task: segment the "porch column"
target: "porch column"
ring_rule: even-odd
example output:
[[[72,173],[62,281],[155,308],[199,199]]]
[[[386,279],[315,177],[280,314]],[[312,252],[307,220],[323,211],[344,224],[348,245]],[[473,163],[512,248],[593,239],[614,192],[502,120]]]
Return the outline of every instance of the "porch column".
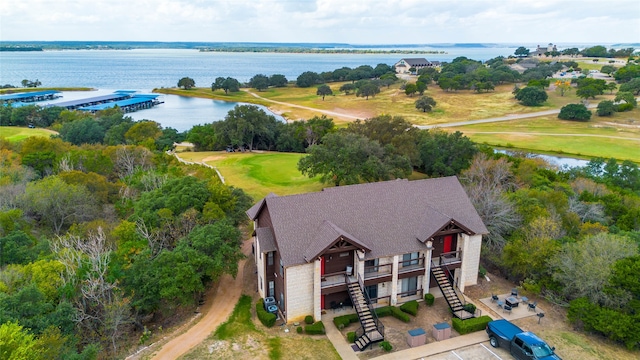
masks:
[[[423,295],[427,293],[429,293],[430,285],[431,260],[433,247],[432,241],[427,241],[426,243],[427,249],[426,247],[425,258],[425,274],[423,278],[423,285],[422,283],[423,291]]]
[[[398,282],[399,257],[398,255],[393,255],[392,269],[391,292],[391,294],[390,305],[394,306],[397,304]]]
[[[471,235],[461,234],[459,246],[462,250],[462,261],[460,269],[459,282],[459,287],[462,292],[464,290],[465,285],[473,285],[477,284],[482,236],[480,235]]]
[[[321,264],[322,258],[315,259],[314,265],[313,288],[313,308],[314,312],[313,315],[315,320],[318,321],[321,319],[321,275]]]
[[[357,250],[356,253],[357,267],[356,265],[357,273],[357,278],[362,280],[364,284],[364,253],[365,252]]]

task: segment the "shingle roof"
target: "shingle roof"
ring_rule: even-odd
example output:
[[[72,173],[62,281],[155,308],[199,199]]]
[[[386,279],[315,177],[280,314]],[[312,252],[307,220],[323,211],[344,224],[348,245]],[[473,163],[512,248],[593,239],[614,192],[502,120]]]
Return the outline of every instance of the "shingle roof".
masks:
[[[276,251],[278,250],[276,246],[275,240],[273,234],[272,229],[268,227],[261,228],[256,228],[256,235],[260,241],[260,250],[262,253]]]
[[[310,261],[316,258],[325,250],[338,239],[342,237],[346,238],[351,243],[361,249],[370,250],[370,247],[365,242],[361,240],[337,226],[330,221],[324,220],[319,227],[315,237],[305,252],[304,257],[306,261]]]
[[[412,66],[428,66],[430,63],[427,59],[423,58],[404,58],[400,60],[404,60],[405,62],[406,63]]]
[[[262,201],[267,203],[273,227],[273,233],[284,266],[306,263],[305,256],[317,250],[326,248],[336,237],[329,236],[333,228],[334,234],[341,233],[346,237],[367,246],[371,250],[365,254],[365,258],[374,258],[418,251],[425,248],[424,241],[453,220],[474,234],[487,234],[487,230],[456,177],[441,178],[413,181],[401,180],[328,188],[320,192],[278,197],[268,196],[249,210],[247,214],[254,220],[262,209]],[[326,221],[333,225],[329,228],[322,224]]]

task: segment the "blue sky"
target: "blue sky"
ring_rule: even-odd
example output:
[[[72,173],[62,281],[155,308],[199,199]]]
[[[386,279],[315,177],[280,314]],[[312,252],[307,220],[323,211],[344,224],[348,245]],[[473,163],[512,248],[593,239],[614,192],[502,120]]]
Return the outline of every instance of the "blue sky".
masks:
[[[336,42],[358,44],[449,43],[467,43],[471,42],[531,44],[562,43],[621,43],[640,42],[640,1],[636,0],[402,0],[48,0],[1,0],[0,5],[0,39],[16,41],[42,40],[165,41],[260,42]]]

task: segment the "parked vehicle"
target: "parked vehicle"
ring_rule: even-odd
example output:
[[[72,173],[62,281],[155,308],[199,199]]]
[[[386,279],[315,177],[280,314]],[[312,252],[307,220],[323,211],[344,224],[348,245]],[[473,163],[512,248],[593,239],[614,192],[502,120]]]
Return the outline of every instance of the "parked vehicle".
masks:
[[[519,360],[561,360],[554,352],[555,348],[548,346],[544,341],[534,334],[530,332],[525,332],[517,326],[506,320],[497,320],[487,323],[486,331],[489,336],[490,344],[494,347],[502,347],[509,350],[512,356]]]

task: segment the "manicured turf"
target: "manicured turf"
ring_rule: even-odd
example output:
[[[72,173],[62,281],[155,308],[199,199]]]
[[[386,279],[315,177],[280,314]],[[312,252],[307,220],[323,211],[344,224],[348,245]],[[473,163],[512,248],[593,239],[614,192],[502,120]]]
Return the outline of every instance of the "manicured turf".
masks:
[[[12,142],[16,142],[32,136],[50,137],[50,136],[55,134],[55,132],[49,130],[43,129],[34,129],[23,127],[18,127],[0,126],[0,137],[5,138]]]

